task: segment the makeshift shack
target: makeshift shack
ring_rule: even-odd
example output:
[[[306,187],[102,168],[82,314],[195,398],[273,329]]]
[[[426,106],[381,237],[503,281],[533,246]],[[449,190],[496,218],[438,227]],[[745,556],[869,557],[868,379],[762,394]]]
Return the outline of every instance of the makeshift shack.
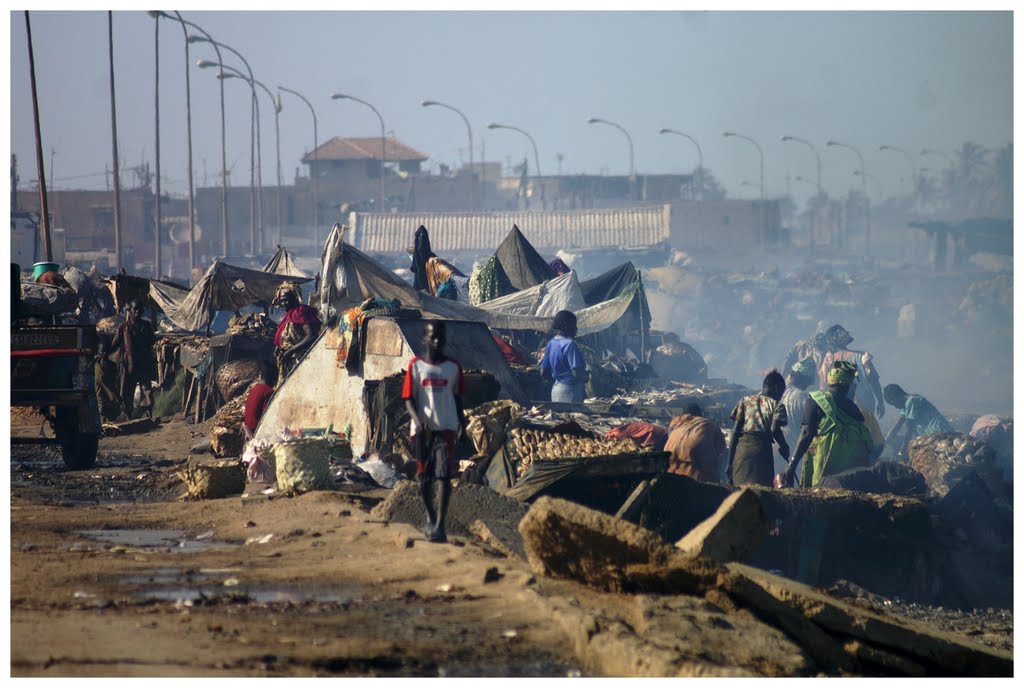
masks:
[[[310,282],[312,278],[278,274],[234,266],[216,260],[192,289],[184,293],[178,288],[170,289],[165,284],[154,281],[150,282],[150,295],[172,322],[182,330],[195,332],[209,327],[217,313],[221,311],[235,311],[256,303],[270,304],[282,282],[290,281],[300,284]]]
[[[342,336],[336,327],[328,326],[292,373],[273,394],[256,432],[256,437],[274,441],[285,427],[294,430],[333,427],[336,432],[351,426],[350,443],[355,454],[359,455],[368,449],[372,426],[376,419],[372,417],[367,386],[375,387],[385,378],[405,372],[410,360],[419,353],[424,323],[420,318],[369,317],[358,350],[348,352],[348,358],[360,356],[357,366],[337,360]],[[460,362],[464,370],[486,370],[500,384],[500,396],[522,403],[527,401],[486,326],[478,322],[448,321],[446,353]]]

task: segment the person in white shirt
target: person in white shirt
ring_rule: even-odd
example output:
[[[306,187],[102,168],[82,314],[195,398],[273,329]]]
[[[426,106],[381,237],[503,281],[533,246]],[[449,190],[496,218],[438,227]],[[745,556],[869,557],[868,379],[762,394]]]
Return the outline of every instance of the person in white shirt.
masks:
[[[442,321],[429,321],[425,324],[421,356],[414,357],[408,364],[402,394],[410,419],[410,435],[416,454],[418,476],[427,516],[424,534],[428,542],[446,542],[444,523],[451,491],[451,480],[457,471],[455,456],[455,443],[464,436],[466,424],[461,397],[464,392],[464,379],[461,364],[445,356],[446,328]],[[436,512],[433,503],[433,487],[435,479],[440,482]]]

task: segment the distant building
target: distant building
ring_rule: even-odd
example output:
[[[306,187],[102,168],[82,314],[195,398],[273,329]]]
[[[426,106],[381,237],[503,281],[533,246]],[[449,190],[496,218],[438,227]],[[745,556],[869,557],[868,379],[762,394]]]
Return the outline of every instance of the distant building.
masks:
[[[318,176],[321,184],[379,178],[382,173],[382,165],[394,164],[400,176],[420,174],[421,163],[428,159],[427,155],[391,137],[375,137],[353,138],[334,137],[303,157],[302,162],[309,166],[310,174]]]

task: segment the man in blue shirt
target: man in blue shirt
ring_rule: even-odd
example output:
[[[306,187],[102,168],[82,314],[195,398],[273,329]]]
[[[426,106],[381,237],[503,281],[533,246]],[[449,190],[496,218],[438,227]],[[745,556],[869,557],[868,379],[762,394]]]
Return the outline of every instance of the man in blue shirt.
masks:
[[[952,425],[932,403],[919,394],[909,394],[896,384],[888,384],[883,391],[885,402],[902,411],[899,420],[886,437],[886,444],[895,448],[898,453],[905,453],[910,441],[917,437],[934,434],[954,432]],[[902,444],[896,444],[894,440],[902,430],[906,431]]]
[[[584,357],[574,340],[577,330],[577,318],[571,311],[563,310],[555,314],[553,321],[554,337],[548,342],[541,364],[541,372],[544,377],[554,380],[551,395],[551,402],[582,403],[585,395],[585,386],[588,376]]]

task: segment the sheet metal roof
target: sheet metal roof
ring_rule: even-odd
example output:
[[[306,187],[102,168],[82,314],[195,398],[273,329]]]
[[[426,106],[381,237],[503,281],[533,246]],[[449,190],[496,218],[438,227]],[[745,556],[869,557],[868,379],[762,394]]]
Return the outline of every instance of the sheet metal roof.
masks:
[[[312,162],[316,157],[320,160],[359,160],[370,159],[377,160],[381,159],[381,137],[350,138],[334,137],[318,147],[315,157],[313,151],[303,156],[303,162]],[[386,137],[385,145],[386,160],[390,162],[397,161],[422,161],[427,160],[429,156],[391,137]]]
[[[362,251],[369,253],[403,252],[412,244],[416,229],[422,224],[429,230],[432,250],[441,255],[446,252],[463,250],[493,252],[507,236],[513,225],[517,225],[532,245],[539,250],[551,253],[560,249],[569,251],[583,249],[651,246],[669,239],[669,218],[666,205],[635,208],[541,212],[467,213],[354,214],[354,220],[349,223],[352,228],[352,243]]]

